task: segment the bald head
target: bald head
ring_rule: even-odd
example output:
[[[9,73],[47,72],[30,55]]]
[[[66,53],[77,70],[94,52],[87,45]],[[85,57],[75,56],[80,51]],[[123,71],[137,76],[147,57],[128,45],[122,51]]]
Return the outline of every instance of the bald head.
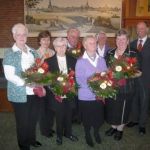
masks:
[[[139,38],[144,38],[146,35],[147,37],[147,35],[149,31],[147,23],[143,22],[139,22],[136,27],[137,34]]]

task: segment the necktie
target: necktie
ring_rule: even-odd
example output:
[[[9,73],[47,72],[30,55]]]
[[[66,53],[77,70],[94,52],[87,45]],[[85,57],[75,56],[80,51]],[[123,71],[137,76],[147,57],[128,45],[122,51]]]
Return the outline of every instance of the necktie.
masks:
[[[143,40],[139,40],[139,43],[137,47],[137,50],[140,51],[142,50],[142,44]]]

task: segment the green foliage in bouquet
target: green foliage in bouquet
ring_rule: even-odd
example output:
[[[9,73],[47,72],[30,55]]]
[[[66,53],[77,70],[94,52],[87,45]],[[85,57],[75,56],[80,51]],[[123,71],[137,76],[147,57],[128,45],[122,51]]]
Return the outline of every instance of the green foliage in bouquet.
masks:
[[[111,57],[109,62],[110,66],[110,68],[109,68],[112,72],[113,78],[115,78],[117,80],[121,79],[125,78],[123,79],[133,78],[139,75],[140,75],[140,71],[137,68],[137,59],[134,57],[121,56],[117,59],[116,59],[113,57]]]
[[[114,98],[116,96],[117,92],[117,91],[116,87],[112,78],[111,79],[108,72],[103,72],[101,73],[97,73],[93,75],[93,76],[88,79],[88,83],[90,87],[95,94],[97,98],[98,99],[103,100],[107,98]]]

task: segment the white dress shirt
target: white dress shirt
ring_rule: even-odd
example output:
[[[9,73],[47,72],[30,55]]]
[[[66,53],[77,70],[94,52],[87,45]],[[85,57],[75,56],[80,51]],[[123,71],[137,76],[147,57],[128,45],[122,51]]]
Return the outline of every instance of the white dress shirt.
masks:
[[[26,44],[27,52],[27,53],[24,52],[19,49],[16,45],[15,43],[12,48],[12,49],[14,52],[19,51],[21,52],[21,66],[23,71],[24,71],[29,68],[34,64],[34,57],[32,53],[29,51],[31,50]],[[17,86],[22,86],[26,83],[25,82],[22,78],[15,74],[15,67],[10,65],[4,65],[4,70],[5,76],[7,80],[13,83]],[[26,86],[26,91],[27,95],[31,95],[35,94],[33,92],[33,88],[31,87]]]
[[[105,48],[105,44],[102,49],[99,47],[99,46],[98,44],[97,51],[99,55],[99,56],[104,57]]]
[[[63,74],[67,74],[68,72],[66,60],[66,56],[62,57],[61,57],[57,55],[58,65],[61,73],[62,71]]]

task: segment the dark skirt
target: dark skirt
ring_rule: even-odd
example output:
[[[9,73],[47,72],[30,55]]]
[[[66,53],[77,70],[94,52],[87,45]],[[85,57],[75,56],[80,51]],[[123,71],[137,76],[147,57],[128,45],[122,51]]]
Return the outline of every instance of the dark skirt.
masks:
[[[132,95],[128,94],[129,95],[124,94],[121,94],[117,95],[116,99],[107,99],[105,105],[105,118],[106,122],[110,123],[108,124],[117,125],[126,124],[128,121],[130,112],[131,112],[132,101],[133,101]]]
[[[88,127],[98,127],[98,128],[103,124],[104,120],[104,104],[100,101],[87,101],[79,100],[79,109],[81,116],[83,124],[83,126]]]

